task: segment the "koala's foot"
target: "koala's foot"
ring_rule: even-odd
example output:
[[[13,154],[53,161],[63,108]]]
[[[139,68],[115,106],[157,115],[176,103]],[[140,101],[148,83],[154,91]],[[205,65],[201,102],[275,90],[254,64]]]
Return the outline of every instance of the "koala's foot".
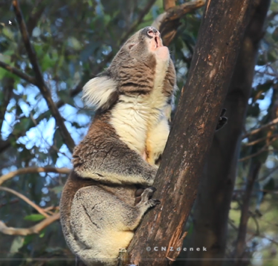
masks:
[[[149,187],[144,190],[144,191],[141,195],[141,200],[138,204],[137,206],[143,206],[147,208],[155,207],[156,205],[160,204],[160,201],[156,199],[153,199],[151,198],[156,190],[157,189],[153,187]]]

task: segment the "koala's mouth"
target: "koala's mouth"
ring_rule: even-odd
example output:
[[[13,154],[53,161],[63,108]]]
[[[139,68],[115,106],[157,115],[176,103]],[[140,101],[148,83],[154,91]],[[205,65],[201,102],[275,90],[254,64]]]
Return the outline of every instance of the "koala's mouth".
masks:
[[[155,48],[158,48],[159,47],[158,38],[159,37],[156,37],[154,38],[155,42]]]
[[[162,41],[161,41],[160,37],[156,36],[151,40],[151,50],[155,51],[156,50],[161,47],[163,47]]]

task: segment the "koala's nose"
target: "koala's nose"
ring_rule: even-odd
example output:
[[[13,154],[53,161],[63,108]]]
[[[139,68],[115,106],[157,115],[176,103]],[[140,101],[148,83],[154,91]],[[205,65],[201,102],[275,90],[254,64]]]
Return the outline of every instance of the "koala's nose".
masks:
[[[152,27],[150,27],[147,31],[147,35],[151,38],[155,37],[159,37],[160,36],[160,32],[154,28]]]

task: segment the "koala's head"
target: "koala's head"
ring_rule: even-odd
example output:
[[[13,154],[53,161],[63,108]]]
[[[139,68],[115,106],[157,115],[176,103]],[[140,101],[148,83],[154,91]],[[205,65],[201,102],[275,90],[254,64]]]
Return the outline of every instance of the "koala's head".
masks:
[[[149,26],[142,29],[129,38],[123,46],[115,57],[111,64],[111,65],[115,62],[116,64],[118,60],[125,60],[132,59],[135,64],[139,62],[150,63],[149,67],[152,67],[151,63],[155,60],[162,60],[169,61],[169,51],[167,47],[163,46],[159,31],[153,27]]]
[[[105,110],[109,109],[117,100],[120,94],[125,94],[130,96],[149,93],[153,87],[155,75],[155,69],[157,64],[169,64],[170,57],[168,47],[163,46],[159,31],[150,26],[142,29],[129,38],[121,48],[112,61],[111,64],[107,70],[88,82],[83,89],[83,98],[86,104],[93,105],[98,109]]]

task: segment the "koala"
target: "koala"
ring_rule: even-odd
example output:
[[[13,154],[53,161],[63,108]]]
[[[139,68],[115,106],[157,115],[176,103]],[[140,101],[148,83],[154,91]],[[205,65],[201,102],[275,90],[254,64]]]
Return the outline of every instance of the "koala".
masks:
[[[61,223],[66,242],[73,253],[79,257],[87,266],[94,265],[117,265],[117,257],[121,248],[126,248],[132,239],[135,230],[147,210],[157,205],[159,201],[151,198],[155,190],[152,186],[158,167],[154,164],[163,152],[169,133],[167,110],[174,91],[176,75],[173,63],[170,57],[168,48],[163,46],[159,31],[152,27],[145,27],[137,32],[125,42],[112,61],[108,69],[86,83],[83,89],[83,97],[85,104],[94,106],[96,110],[95,116],[84,139],[74,149],[72,162],[74,167],[63,189],[60,204]],[[138,203],[134,199],[138,187],[145,188]]]

